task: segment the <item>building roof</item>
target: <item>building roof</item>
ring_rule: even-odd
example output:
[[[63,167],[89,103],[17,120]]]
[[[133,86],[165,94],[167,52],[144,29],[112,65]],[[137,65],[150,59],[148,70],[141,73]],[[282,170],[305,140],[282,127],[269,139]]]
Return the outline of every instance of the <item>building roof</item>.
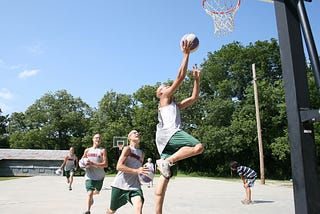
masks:
[[[65,157],[69,152],[69,150],[45,150],[25,149],[0,149],[0,160],[63,160]]]

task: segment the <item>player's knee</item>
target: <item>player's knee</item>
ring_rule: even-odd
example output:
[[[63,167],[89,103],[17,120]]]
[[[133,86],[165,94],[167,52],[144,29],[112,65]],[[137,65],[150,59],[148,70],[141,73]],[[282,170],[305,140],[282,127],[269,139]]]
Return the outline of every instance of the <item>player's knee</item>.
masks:
[[[167,189],[163,189],[157,188],[155,190],[155,196],[162,197],[164,194],[166,190]]]
[[[197,144],[195,147],[196,154],[201,154],[204,150],[204,148],[202,144],[200,143],[201,144]]]
[[[108,207],[106,213],[107,214],[114,214],[115,212],[116,211],[111,211]]]
[[[155,189],[155,196],[161,196],[162,194],[160,193],[162,192],[157,189]]]

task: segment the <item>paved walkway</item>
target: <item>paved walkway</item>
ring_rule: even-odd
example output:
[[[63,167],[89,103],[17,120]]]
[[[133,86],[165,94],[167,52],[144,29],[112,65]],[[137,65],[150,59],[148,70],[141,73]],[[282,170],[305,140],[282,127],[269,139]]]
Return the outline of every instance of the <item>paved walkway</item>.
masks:
[[[252,190],[252,196],[254,203],[251,205],[243,205],[240,201],[244,198],[245,194],[241,181],[225,181],[200,178],[193,178],[177,177],[169,183],[164,205],[163,214],[189,214],[193,213],[202,214],[268,214],[272,213],[293,214],[294,210],[293,193],[292,186],[276,184],[269,184],[261,185],[258,180]],[[58,176],[37,176],[4,181],[0,181],[0,214],[13,214],[17,213],[30,214],[80,214],[84,212],[86,191],[85,190],[83,177],[75,177],[74,183],[72,192],[68,190],[65,178]],[[94,197],[95,201],[91,211],[92,214],[105,214],[106,207],[109,206],[110,194],[110,184],[114,178],[106,177],[104,183],[104,187],[100,194]],[[143,189],[145,198],[145,202],[143,210],[143,214],[150,214],[154,213],[154,187],[148,188],[144,184]],[[133,214],[133,209],[129,203],[117,211],[120,214]],[[157,178],[154,179],[155,186],[157,182]]]

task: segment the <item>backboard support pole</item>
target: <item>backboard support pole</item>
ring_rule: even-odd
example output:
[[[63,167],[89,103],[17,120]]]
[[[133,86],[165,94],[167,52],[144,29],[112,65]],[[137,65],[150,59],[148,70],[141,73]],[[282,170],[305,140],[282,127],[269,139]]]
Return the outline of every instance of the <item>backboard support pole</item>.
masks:
[[[314,214],[318,214],[320,209],[320,188],[319,175],[317,169],[317,160],[314,136],[313,120],[301,121],[301,113],[310,110],[310,104],[307,75],[305,58],[302,40],[301,29],[301,23],[298,12],[298,4],[303,4],[302,0],[275,0],[274,2],[279,40],[280,51],[284,82],[286,104],[287,112],[289,136],[294,196],[295,208],[295,213]]]

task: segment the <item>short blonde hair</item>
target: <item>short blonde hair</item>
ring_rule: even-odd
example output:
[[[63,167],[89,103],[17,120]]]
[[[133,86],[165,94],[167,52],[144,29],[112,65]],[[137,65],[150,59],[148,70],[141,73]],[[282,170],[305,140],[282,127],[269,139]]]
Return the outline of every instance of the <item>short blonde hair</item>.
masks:
[[[130,139],[130,136],[134,133],[139,132],[137,130],[134,130],[130,131],[127,138]]]

